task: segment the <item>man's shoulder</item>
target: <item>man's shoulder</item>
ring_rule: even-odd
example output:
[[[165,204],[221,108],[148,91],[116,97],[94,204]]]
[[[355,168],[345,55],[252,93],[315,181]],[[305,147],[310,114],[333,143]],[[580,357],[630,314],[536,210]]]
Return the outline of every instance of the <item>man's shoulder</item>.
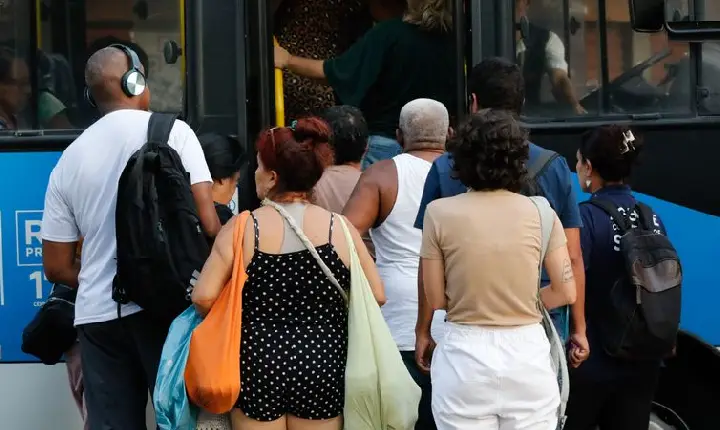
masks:
[[[387,180],[390,177],[396,175],[397,170],[395,162],[392,158],[390,159],[384,159],[374,163],[368,167],[365,171],[362,172],[361,178],[363,181],[380,182]]]
[[[529,165],[542,158],[547,160],[547,164],[541,173],[541,176],[550,175],[550,176],[569,171],[569,167],[564,157],[557,152],[540,146],[529,141]]]

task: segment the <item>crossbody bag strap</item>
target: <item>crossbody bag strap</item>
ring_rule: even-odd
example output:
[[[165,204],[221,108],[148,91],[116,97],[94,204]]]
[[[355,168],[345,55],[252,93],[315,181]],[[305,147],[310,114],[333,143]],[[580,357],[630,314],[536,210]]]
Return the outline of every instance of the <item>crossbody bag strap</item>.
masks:
[[[543,317],[543,324],[546,328],[549,340],[551,344],[551,355],[555,355],[553,358],[556,369],[559,374],[558,379],[561,402],[558,411],[558,427],[560,430],[564,426],[566,405],[569,397],[569,374],[566,361],[564,347],[561,339],[558,333],[548,311],[542,303],[540,296],[542,267],[548,247],[554,223],[554,212],[548,201],[543,197],[529,197],[538,210],[541,227],[541,239],[542,237],[541,254],[538,269],[538,306]],[[556,354],[553,354],[553,348],[556,348]]]
[[[261,205],[273,207],[283,218],[288,224],[306,248],[311,254],[324,273],[334,286],[336,287],[347,304],[348,298],[346,291],[342,287],[330,269],[318,254],[316,248],[302,230],[295,222],[293,218],[289,214],[282,206],[268,199],[264,199]]]

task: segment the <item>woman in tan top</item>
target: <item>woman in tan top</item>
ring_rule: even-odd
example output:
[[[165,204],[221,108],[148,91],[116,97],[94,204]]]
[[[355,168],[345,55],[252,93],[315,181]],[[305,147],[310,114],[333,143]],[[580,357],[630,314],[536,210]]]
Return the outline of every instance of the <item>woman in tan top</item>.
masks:
[[[557,424],[557,409],[560,401],[557,379],[551,364],[550,345],[540,322],[542,318],[538,302],[538,292],[542,237],[539,206],[527,197],[517,194],[524,180],[528,155],[527,135],[509,113],[499,110],[484,110],[473,115],[447,146],[454,159],[454,173],[469,189],[468,193],[437,200],[429,205],[425,214],[421,260],[426,296],[433,309],[447,309],[446,334],[434,352],[431,370],[433,388],[432,407],[438,429],[505,429],[531,429],[554,430]],[[576,293],[564,232],[559,219],[552,213],[554,221],[543,263],[552,284],[540,292],[541,303],[549,309],[573,303]]]

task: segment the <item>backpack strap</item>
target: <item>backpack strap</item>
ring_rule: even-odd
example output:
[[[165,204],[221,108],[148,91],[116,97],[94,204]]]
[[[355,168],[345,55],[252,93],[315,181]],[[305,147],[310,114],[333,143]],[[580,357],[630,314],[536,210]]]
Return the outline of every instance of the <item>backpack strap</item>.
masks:
[[[149,120],[147,136],[147,142],[153,145],[162,146],[167,144],[169,139],[170,134],[175,122],[178,117],[178,113],[165,113],[153,112]]]
[[[626,216],[619,212],[616,205],[611,202],[597,197],[593,197],[587,202],[590,204],[600,209],[613,219],[619,228],[621,234],[624,234],[632,228]]]
[[[538,177],[542,175],[552,161],[559,157],[558,153],[544,148],[540,148],[540,154],[532,163],[528,165],[527,170],[527,176],[529,180],[534,180]]]
[[[639,215],[639,219],[642,224],[642,228],[645,230],[650,230],[654,229],[654,211],[647,205],[641,202],[637,201],[635,207],[635,209]]]

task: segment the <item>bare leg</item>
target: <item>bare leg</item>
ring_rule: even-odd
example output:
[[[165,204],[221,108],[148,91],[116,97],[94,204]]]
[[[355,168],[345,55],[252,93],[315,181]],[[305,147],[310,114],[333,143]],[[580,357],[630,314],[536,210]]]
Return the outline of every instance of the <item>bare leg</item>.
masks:
[[[301,419],[288,414],[287,419],[287,430],[342,430],[343,421],[341,416],[327,420],[315,420]]]
[[[286,415],[276,420],[267,422],[265,421],[258,421],[248,417],[243,413],[241,409],[237,408],[231,411],[232,426],[233,430],[288,430]]]

